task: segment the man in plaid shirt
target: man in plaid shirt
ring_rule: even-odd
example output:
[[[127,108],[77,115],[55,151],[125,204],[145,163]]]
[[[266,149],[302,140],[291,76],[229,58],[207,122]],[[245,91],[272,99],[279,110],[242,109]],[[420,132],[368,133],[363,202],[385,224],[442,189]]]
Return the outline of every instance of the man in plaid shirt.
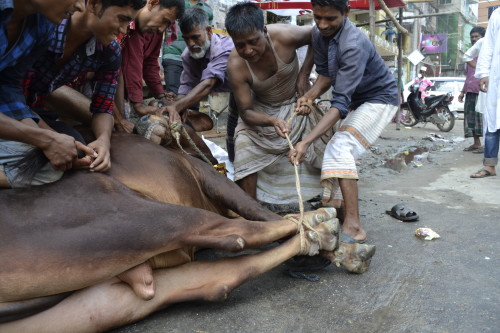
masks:
[[[73,12],[83,8],[83,0],[62,0],[26,1],[22,3],[14,0],[0,0],[0,187],[20,187],[30,185],[25,183],[16,183],[17,170],[14,164],[21,159],[30,150],[34,147],[41,149],[50,162],[37,172],[31,184],[36,185],[54,181],[60,178],[63,171],[69,168],[76,162],[77,154],[77,147],[89,155],[93,151],[78,143],[70,136],[62,135],[42,127],[38,122],[39,117],[26,106],[22,88],[19,83],[26,70],[31,67],[34,60],[47,46],[47,42],[53,31],[54,25]]]
[[[92,171],[104,172],[111,167],[110,154],[110,138],[113,127],[113,104],[121,61],[120,45],[116,40],[117,35],[126,31],[129,22],[142,6],[142,0],[111,0],[104,3],[99,0],[89,2],[84,12],[74,14],[71,18],[65,19],[56,27],[54,37],[50,41],[47,50],[36,62],[24,81],[28,102],[32,109],[37,112],[48,125],[57,131],[71,135],[83,142],[83,138],[71,127],[58,120],[60,113],[66,114],[65,110],[58,110],[46,111],[45,106],[45,98],[54,90],[72,81],[82,73],[89,72],[94,72],[92,101],[90,105],[90,112],[92,113],[91,128],[96,139],[87,145],[96,152],[97,157],[88,159],[87,167]]]

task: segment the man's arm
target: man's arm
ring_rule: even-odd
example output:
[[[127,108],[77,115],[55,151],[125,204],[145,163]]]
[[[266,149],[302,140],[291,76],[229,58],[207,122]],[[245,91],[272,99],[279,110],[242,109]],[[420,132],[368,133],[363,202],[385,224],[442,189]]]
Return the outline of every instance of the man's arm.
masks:
[[[331,81],[329,77],[318,74],[318,78],[312,87],[301,97],[297,100],[296,107],[296,111],[300,114],[309,114],[312,110],[303,104],[311,104],[331,87]]]
[[[291,163],[295,165],[299,164],[304,160],[306,151],[311,144],[329,130],[337,123],[340,118],[340,112],[336,107],[332,107],[320,120],[310,133],[301,141],[296,144],[295,149],[289,151],[288,157]]]
[[[54,131],[40,128],[32,119],[28,118],[19,121],[0,113],[0,138],[7,140],[17,141],[32,145],[42,150],[53,167],[58,170],[64,171],[70,169],[77,158],[77,149],[82,150],[87,156],[94,156],[94,151],[77,141],[72,137],[64,134],[60,134]]]
[[[209,78],[202,81],[191,90],[188,94],[184,95],[166,107],[170,115],[170,111],[174,111],[178,113],[199,102],[208,96],[208,95],[217,84],[219,79],[215,78]]]
[[[154,49],[148,56],[144,58],[142,71],[143,75],[143,79],[150,90],[153,96],[158,99],[164,99],[166,93],[161,82],[160,71],[160,65],[158,60],[163,39],[163,34],[157,33],[149,35],[153,35],[151,45]]]
[[[491,65],[493,60],[493,56],[495,52],[495,42],[497,42],[497,38],[499,38],[497,34],[499,28],[500,22],[500,10],[496,9],[492,14],[489,21],[487,30],[484,38],[481,38],[484,40],[479,53],[475,74],[475,77],[480,79],[479,87],[482,92],[487,92],[488,88]]]
[[[121,71],[123,75],[124,83],[124,90],[131,105],[138,115],[159,114],[158,108],[144,105],[143,102],[143,90],[142,92],[144,53],[144,38],[138,31],[127,39],[127,43],[122,52],[122,58]]]
[[[464,82],[464,84],[460,93],[458,97],[458,101],[461,102],[463,102],[463,99],[465,94],[465,90],[466,82]]]
[[[312,26],[300,26],[285,24],[273,24],[267,26],[268,31],[274,44],[278,46],[276,50],[281,57],[283,61],[287,62],[287,58],[293,59],[294,54],[285,54],[287,53],[291,53],[287,50],[291,49],[295,50],[303,46],[311,44],[311,40]],[[279,47],[283,45],[284,48]]]
[[[119,79],[121,60],[120,47],[118,43],[114,42],[108,46],[108,50],[112,51],[112,54],[104,53],[108,55],[107,62],[103,64],[99,68],[95,73],[94,78],[95,82],[90,110],[92,114],[92,122],[91,126],[96,139],[88,145],[96,151],[98,155],[96,159],[90,164],[90,171],[105,171],[109,169],[111,165],[110,158],[110,139],[114,123],[113,118],[114,100]]]
[[[134,127],[133,123],[125,119],[124,114],[124,84],[123,75],[120,71],[118,78],[118,82],[114,100],[113,111],[114,124],[117,131],[120,132],[132,133]]]
[[[314,60],[312,48],[310,45],[307,50],[306,56],[298,74],[296,86],[296,90],[299,96],[303,96],[311,87],[310,82],[310,76],[312,69],[314,65]]]

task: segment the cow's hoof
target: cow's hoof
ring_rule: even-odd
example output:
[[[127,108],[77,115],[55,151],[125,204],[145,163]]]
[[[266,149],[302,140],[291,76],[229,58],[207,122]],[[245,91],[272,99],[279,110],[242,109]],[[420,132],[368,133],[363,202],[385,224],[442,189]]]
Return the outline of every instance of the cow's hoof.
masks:
[[[340,226],[338,219],[334,218],[319,225],[317,228],[324,227],[325,231],[322,236],[321,241],[321,249],[327,251],[334,251],[338,247],[338,243]]]
[[[361,244],[356,243],[354,244],[349,244],[340,242],[338,249],[333,252],[333,257],[331,259],[337,266],[341,265],[345,267],[348,272],[359,274],[364,273],[368,268],[371,262],[371,259],[375,253],[376,249],[375,245]],[[330,251],[330,256],[332,253]]]
[[[309,243],[308,250],[306,254],[310,256],[313,256],[318,254],[319,253],[320,245],[320,236],[318,232],[314,231],[307,231],[306,233]]]
[[[304,213],[303,220],[305,224],[309,224],[312,228],[322,223],[332,219],[336,218],[336,209],[332,207],[328,207],[326,208],[321,208],[314,211],[306,212]],[[300,221],[300,214],[289,214],[284,217],[297,223]]]

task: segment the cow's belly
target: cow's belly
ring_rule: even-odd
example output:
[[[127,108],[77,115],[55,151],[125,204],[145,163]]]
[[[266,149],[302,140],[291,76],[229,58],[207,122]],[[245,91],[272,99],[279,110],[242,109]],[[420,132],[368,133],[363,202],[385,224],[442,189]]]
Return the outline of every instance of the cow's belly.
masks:
[[[114,135],[112,143],[114,152],[112,156],[112,167],[109,174],[120,182],[135,191],[155,200],[168,203],[199,208],[221,213],[217,203],[212,203],[203,191],[201,183],[203,177],[212,175],[206,175],[197,168],[193,168],[193,159],[181,152],[167,149],[158,145],[151,144],[148,140],[139,140],[135,137]],[[208,170],[212,167],[207,165]],[[166,149],[169,153],[165,154]]]

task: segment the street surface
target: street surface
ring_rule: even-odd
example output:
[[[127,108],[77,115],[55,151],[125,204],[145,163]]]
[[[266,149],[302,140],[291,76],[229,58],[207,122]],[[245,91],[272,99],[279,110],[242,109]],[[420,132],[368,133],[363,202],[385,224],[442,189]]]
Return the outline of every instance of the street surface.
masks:
[[[368,271],[361,275],[354,275],[332,265],[315,273],[322,278],[318,283],[284,276],[285,264],[243,285],[230,294],[228,300],[220,303],[192,302],[174,305],[139,322],[113,331],[117,333],[148,332],[253,332],[451,332],[500,332],[500,262],[498,252],[500,248],[500,176],[478,179],[468,177],[482,165],[482,155],[462,151],[472,143],[471,139],[463,140],[463,122],[459,119],[451,133],[441,133],[433,124],[395,131],[396,125],[390,124],[375,145],[373,152],[367,152],[360,162],[361,178],[359,182],[360,211],[364,227],[368,235],[367,243],[376,245],[377,249]],[[412,162],[399,171],[383,167],[385,160],[395,159],[399,154],[412,157],[412,146],[430,152],[419,168]],[[419,214],[420,220],[414,223],[403,223],[384,213],[397,203],[402,203]],[[440,239],[425,241],[413,236],[418,227],[430,227],[440,235]],[[431,133],[440,134],[446,141],[432,141],[425,139]],[[219,252],[201,251],[205,258],[223,255]],[[402,166],[393,162],[394,169]]]

